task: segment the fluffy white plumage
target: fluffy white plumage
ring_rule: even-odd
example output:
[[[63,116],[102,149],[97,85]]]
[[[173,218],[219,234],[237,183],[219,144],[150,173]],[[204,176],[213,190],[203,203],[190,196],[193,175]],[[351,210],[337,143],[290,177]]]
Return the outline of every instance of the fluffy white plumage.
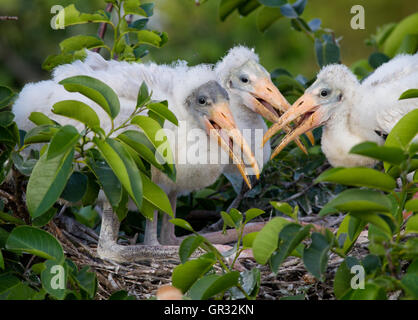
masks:
[[[62,124],[72,124],[80,130],[85,126],[77,121],[53,114],[51,108],[53,104],[59,101],[69,99],[82,101],[91,106],[97,113],[101,121],[101,126],[107,131],[111,125],[107,115],[102,108],[81,94],[68,92],[57,82],[68,77],[78,75],[87,75],[100,79],[114,89],[118,95],[121,103],[121,110],[115,122],[117,126],[131,114],[136,104],[136,99],[140,84],[144,81],[152,92],[152,100],[168,100],[169,107],[179,120],[187,122],[187,128],[201,131],[200,135],[207,138],[207,152],[213,148],[218,148],[217,143],[209,138],[201,126],[185,107],[185,100],[192,90],[209,81],[217,79],[210,66],[202,65],[190,68],[181,62],[171,66],[151,64],[130,64],[125,62],[109,61],[104,60],[99,54],[89,53],[86,61],[77,61],[71,64],[61,66],[55,69],[53,79],[29,84],[24,87],[14,105],[13,109],[18,127],[26,131],[35,126],[28,118],[33,111],[42,112],[52,119]],[[176,184],[163,174],[156,170],[152,173],[154,181],[164,189],[167,193],[174,192],[181,194],[200,189],[215,182],[222,172],[224,165],[208,164],[176,164],[177,174]],[[164,128],[176,133],[175,136],[168,134],[169,141],[176,161],[179,155],[187,153],[185,141],[186,137],[178,136],[177,127],[166,120]]]
[[[344,166],[373,165],[375,161],[365,157],[349,154],[350,149],[356,144],[367,141],[372,141],[382,145],[384,139],[374,131],[378,131],[387,135],[397,122],[406,114],[414,109],[418,108],[418,99],[398,100],[401,94],[409,89],[418,87],[418,54],[413,55],[400,55],[381,66],[360,84],[351,71],[343,65],[333,65],[325,67],[318,75],[317,79],[331,85],[332,89],[340,89],[343,94],[342,100],[338,106],[330,106],[329,118],[323,129],[322,148],[330,163],[334,166]]]
[[[247,62],[251,60],[259,64],[259,58],[253,49],[242,46],[236,46],[228,51],[228,52],[215,66],[215,72],[221,85],[227,89],[230,99],[230,108],[238,127],[242,132],[247,141],[248,141],[261,171],[264,165],[270,158],[271,151],[270,142],[267,142],[263,148],[262,143],[263,135],[267,130],[267,126],[262,116],[248,108],[244,103],[240,93],[230,88],[228,84],[230,80],[230,75],[233,70],[239,68]],[[229,165],[224,169],[224,174],[231,182],[236,192],[239,193],[242,183],[242,178],[235,166]]]

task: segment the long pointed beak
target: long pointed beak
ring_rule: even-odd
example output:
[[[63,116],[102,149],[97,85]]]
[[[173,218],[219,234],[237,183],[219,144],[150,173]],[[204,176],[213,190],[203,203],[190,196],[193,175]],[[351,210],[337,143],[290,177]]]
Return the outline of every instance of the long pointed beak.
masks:
[[[310,94],[305,94],[297,100],[288,111],[286,111],[283,115],[266,133],[263,138],[263,145],[276,133],[287,126],[291,122],[300,117],[301,119],[297,127],[292,131],[288,132],[279,145],[274,151],[271,158],[273,158],[290,142],[296,139],[301,135],[319,126],[323,115],[321,111],[318,111],[319,105],[315,102],[315,98]]]
[[[269,78],[265,77],[267,78],[260,79],[253,83],[254,92],[250,92],[254,99],[252,102],[252,106],[253,110],[265,118],[272,122],[276,122],[280,120],[279,115],[274,109],[278,110],[280,114],[285,113],[291,106],[285,98]],[[298,139],[296,139],[296,143],[299,148],[307,155],[307,151],[303,143]],[[312,144],[313,139],[313,135],[309,132],[308,137]],[[290,126],[286,126],[284,129],[288,132],[292,130]]]
[[[248,144],[237,127],[227,103],[220,103],[215,105],[211,114],[209,117],[205,119],[206,129],[211,137],[215,138],[220,146],[227,152],[239,170],[249,188],[252,188],[246,172],[244,162],[244,157],[248,162],[257,178],[259,178],[260,172],[257,162]]]

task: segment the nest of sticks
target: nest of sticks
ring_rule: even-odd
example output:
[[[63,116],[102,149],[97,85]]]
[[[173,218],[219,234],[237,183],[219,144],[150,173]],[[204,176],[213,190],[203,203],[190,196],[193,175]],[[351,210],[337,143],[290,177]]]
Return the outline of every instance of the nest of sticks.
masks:
[[[154,298],[158,289],[164,285],[170,284],[173,269],[181,262],[177,258],[160,260],[149,259],[136,263],[129,263],[123,264],[100,259],[97,254],[97,239],[87,242],[81,239],[71,231],[67,231],[53,222],[48,225],[49,231],[59,239],[64,249],[66,256],[80,267],[88,266],[96,273],[98,281],[98,287],[96,299],[108,299],[113,293],[122,290],[140,300]],[[246,256],[239,260],[239,268],[244,269],[260,268],[261,273],[261,287],[257,299],[266,300],[273,300],[292,295],[303,295],[307,300],[335,299],[333,292],[333,279],[342,259],[335,254],[331,254],[328,264],[325,280],[320,282],[307,272],[301,259],[293,257],[288,257],[281,266],[277,275],[271,272],[268,266],[259,265],[253,258]],[[352,252],[354,256],[361,257],[367,254],[367,232],[362,232]],[[322,221],[321,224],[328,227],[337,227],[341,219],[333,218],[334,220]],[[308,223],[314,222],[317,218],[308,217],[300,219]]]

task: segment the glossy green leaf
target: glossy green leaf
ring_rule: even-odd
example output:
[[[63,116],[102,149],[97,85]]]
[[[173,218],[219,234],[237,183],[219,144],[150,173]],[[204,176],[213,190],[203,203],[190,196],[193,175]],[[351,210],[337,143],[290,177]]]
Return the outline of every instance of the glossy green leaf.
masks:
[[[349,212],[390,212],[392,204],[390,200],[384,195],[376,191],[364,189],[349,189],[342,192],[329,202],[321,209],[320,214],[322,216],[333,212],[329,212],[327,209],[334,208],[340,211]]]
[[[245,235],[242,240],[242,244],[244,249],[251,248],[252,248],[254,240],[256,237],[258,233],[259,232],[252,232]]]
[[[315,181],[318,182],[331,182],[345,185],[362,187],[366,187],[378,189],[386,191],[392,191],[396,186],[396,181],[392,177],[387,174],[381,172],[370,168],[360,167],[354,168],[333,168],[326,171],[321,174]]]
[[[38,126],[43,125],[54,125],[58,124],[56,122],[52,120],[44,114],[40,112],[32,112],[29,117],[28,119]]]
[[[24,144],[29,144],[38,143],[49,142],[55,133],[59,130],[59,126],[55,125],[41,125],[32,129],[26,133],[24,140]]]
[[[396,147],[405,150],[408,146],[411,141],[418,133],[418,108],[410,112],[401,118],[393,128],[386,139],[385,146],[390,147]]]
[[[261,264],[266,264],[270,257],[277,248],[278,244],[279,234],[285,225],[291,223],[286,219],[279,217],[274,218],[265,225],[262,230],[259,231],[253,242],[252,247],[253,254],[256,261]]]
[[[340,225],[335,238],[339,239],[341,235],[346,234],[343,245],[342,244],[342,249],[345,254],[349,252],[355,243],[358,237],[365,227],[367,223],[351,215],[346,215]]]
[[[142,203],[142,197],[143,193],[142,188],[142,182],[140,174],[133,159],[127,151],[123,147],[120,142],[112,139],[101,140],[95,137],[92,141],[96,144],[106,161],[112,169],[114,173],[118,178],[118,179],[134,201],[138,208],[140,208]]]
[[[45,267],[41,274],[42,287],[53,297],[59,300],[63,300],[65,297],[67,292],[68,270],[63,263],[58,264],[55,260],[47,260],[44,264]]]
[[[245,221],[243,222],[247,223],[252,220],[261,215],[265,213],[266,212],[262,210],[257,208],[251,208],[245,212]]]
[[[406,224],[405,234],[406,233],[418,233],[418,214],[414,214],[416,215],[411,216],[408,220]],[[416,198],[415,200],[417,200]]]
[[[80,135],[76,128],[70,125],[65,125],[67,126],[60,127],[58,131],[54,135],[51,140],[47,153],[47,160],[50,160],[65,153],[76,145],[81,136]]]
[[[409,211],[418,212],[418,200],[417,198],[413,198],[405,203],[405,209]]]
[[[75,203],[81,200],[83,197],[87,189],[88,180],[87,176],[82,173],[78,172],[73,172],[69,179],[68,180],[64,190],[61,195],[61,199],[62,198],[70,202]]]
[[[0,221],[2,221],[15,224],[16,225],[24,225],[25,223],[24,221],[19,218],[16,217],[8,213],[6,213],[2,211],[0,211]]]
[[[410,89],[406,91],[402,93],[402,94],[399,98],[399,100],[415,98],[418,98],[418,89]]]
[[[98,116],[94,110],[89,106],[81,101],[71,100],[66,100],[55,103],[52,108],[52,112],[59,115],[74,119],[83,123],[87,126],[91,128],[100,127],[100,120]]]
[[[222,293],[228,289],[237,285],[240,275],[238,271],[231,271],[221,276],[215,275],[210,275],[200,279],[190,288],[189,295],[193,300],[206,300],[217,295]],[[207,279],[209,276],[209,282]]]
[[[123,0],[123,5],[124,13],[127,14],[139,15],[143,16],[147,16],[146,12],[140,7],[141,3],[141,1],[139,0],[125,0],[124,2]]]
[[[8,127],[13,121],[14,117],[14,114],[12,112],[8,111],[2,111],[4,112],[0,112],[0,126],[4,127]]]
[[[149,140],[156,149],[158,157],[160,157],[156,160],[166,164],[171,168],[171,171],[174,171],[174,161],[173,156],[170,145],[164,131],[158,123],[154,120],[146,116],[139,115],[134,117],[131,121],[131,123],[141,128]]]
[[[118,97],[114,91],[107,85],[103,82],[97,79],[87,76],[75,76],[64,79],[58,83],[63,85],[66,90],[70,92],[78,92],[92,100],[102,107],[105,112],[113,119],[119,114],[120,109],[120,105]]]
[[[178,218],[174,218],[176,219],[170,219],[169,221],[176,226],[180,227],[187,230],[191,232],[194,232],[194,229],[192,227],[186,220]]]
[[[97,289],[97,280],[95,272],[90,272],[89,270],[90,266],[84,266],[77,274],[75,278],[77,282],[81,289],[85,291],[88,295],[90,299],[93,299],[96,293]]]
[[[304,239],[309,235],[312,225],[307,225],[304,227],[298,224],[294,223],[290,223],[283,227],[279,235],[279,238],[281,241],[276,253],[273,254],[271,258],[271,268],[273,272],[277,273],[281,264]]]
[[[150,97],[149,90],[144,80],[141,85],[138,93],[137,100],[137,106],[142,106],[147,102],[149,101]]]
[[[207,272],[209,271],[211,267],[215,264],[216,260],[213,254],[207,254],[194,260],[190,260],[185,263],[178,266],[173,270],[172,277],[172,282],[173,286],[179,289],[184,293],[187,292],[192,285]]]
[[[381,229],[383,231],[390,236],[392,233],[391,229],[387,222],[379,215],[375,213],[369,212],[350,212],[350,215],[352,215],[361,220],[365,222],[370,223]]]
[[[46,231],[30,226],[18,226],[12,230],[7,240],[6,245],[6,249],[16,252],[26,252],[47,259],[53,260],[57,263],[60,263],[64,261],[64,255],[62,247],[58,240]]]
[[[47,153],[44,153],[36,164],[29,179],[26,196],[28,209],[33,219],[39,217],[49,209],[58,199],[64,189],[72,169],[72,162],[74,155],[74,149],[71,149],[52,159],[47,159]]]
[[[0,86],[0,109],[5,107],[9,105],[11,102],[14,96],[14,94],[12,90],[7,87],[4,86]]]
[[[80,50],[84,48],[89,49],[97,48],[99,47],[103,47],[104,45],[104,41],[99,38],[95,36],[81,35],[75,35],[77,36],[70,37],[60,42],[59,47],[60,45],[61,52],[65,53],[69,53],[71,52]]]
[[[362,289],[352,290],[352,294],[349,297],[350,300],[385,300],[387,299],[385,291],[380,287],[372,283],[366,283],[364,289]]]
[[[144,174],[141,171],[140,173],[143,186],[143,196],[147,201],[160,210],[164,212],[173,217],[174,215],[171,205],[168,198],[166,194],[158,185],[154,183]]]
[[[326,271],[327,264],[329,256],[329,251],[330,245],[325,237],[322,234],[314,232],[311,237],[313,241],[309,247],[304,249],[303,254],[303,261],[305,266],[308,271],[318,279],[321,279],[322,274]]]
[[[366,156],[372,158],[390,163],[395,165],[399,165],[403,161],[406,159],[406,156],[401,148],[395,147],[384,146],[380,146],[375,143],[371,142],[364,142],[353,147],[350,151],[350,153]]]
[[[66,27],[72,25],[90,23],[92,22],[97,23],[107,23],[112,24],[110,19],[103,10],[97,12],[93,14],[82,13],[77,10],[73,3],[72,4],[64,8],[62,12],[60,11],[55,21],[55,28],[58,29],[62,27]]]
[[[147,105],[147,108],[158,114],[160,116],[178,126],[178,121],[175,115],[169,110],[167,106],[161,103],[152,103]]]
[[[205,239],[201,236],[195,235],[191,235],[183,240],[179,248],[179,255],[181,263],[185,263],[189,258],[196,250],[204,240]]]

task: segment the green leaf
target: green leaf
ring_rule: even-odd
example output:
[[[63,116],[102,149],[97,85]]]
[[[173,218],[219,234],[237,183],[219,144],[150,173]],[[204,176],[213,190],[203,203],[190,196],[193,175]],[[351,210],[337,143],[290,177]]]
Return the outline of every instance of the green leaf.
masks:
[[[175,115],[169,110],[167,106],[161,103],[152,103],[146,106],[150,110],[151,110],[163,118],[171,122],[177,126],[178,126],[178,121]]]
[[[364,289],[362,289],[352,290],[352,294],[349,297],[350,300],[385,300],[387,299],[385,291],[380,287],[372,283],[366,283]]]
[[[98,23],[105,23],[112,24],[110,19],[103,10],[96,12],[98,13],[92,14],[80,13],[75,7],[73,3],[63,9],[63,11],[58,14],[55,23],[55,28],[58,29],[61,27],[65,27],[78,24],[91,23],[91,22]]]
[[[189,295],[193,300],[206,300],[224,292],[230,288],[238,285],[238,281],[240,275],[238,271],[231,271],[221,276],[215,275],[211,275],[204,277],[200,279],[190,288]]]
[[[288,216],[293,217],[293,209],[288,203],[282,202],[271,201],[270,204],[277,210]]]
[[[308,271],[318,279],[321,279],[322,274],[326,271],[327,264],[329,256],[328,252],[329,252],[330,245],[327,240],[322,234],[318,233],[313,233],[311,237],[312,238],[312,242],[309,248],[305,248],[303,252],[303,261],[305,266]]]
[[[172,217],[175,217],[170,203],[168,198],[166,194],[159,186],[154,183],[144,174],[141,171],[140,173],[143,186],[143,196],[147,201],[160,210],[166,213]]]
[[[178,266],[173,270],[172,277],[172,282],[173,286],[179,289],[184,293],[188,291],[191,286],[200,278],[209,271],[216,262],[216,260],[212,254],[207,254],[194,260],[190,260],[185,263]]]
[[[252,248],[254,240],[256,237],[258,233],[259,232],[253,232],[246,234],[243,238],[242,243],[243,241],[243,249]]]
[[[32,129],[28,132],[26,134],[24,138],[24,145],[29,144],[38,143],[49,142],[55,133],[59,130],[59,126],[55,125],[41,125]]]
[[[0,270],[4,270],[5,268],[4,259],[0,248]]]
[[[58,83],[63,85],[66,90],[70,92],[78,92],[85,96],[89,98],[101,106],[106,113],[113,119],[119,114],[120,109],[120,105],[118,97],[114,91],[107,85],[103,82],[97,79],[87,76],[75,76],[64,79]]]
[[[14,114],[12,112],[8,111],[2,111],[4,112],[0,112],[0,126],[4,127],[8,127],[13,121],[14,117]]]
[[[164,44],[164,40],[160,35],[158,32],[147,30],[141,30],[137,31],[131,31],[136,35],[137,39],[137,45],[142,44],[150,45],[159,48],[163,46]]]
[[[402,93],[402,94],[399,98],[399,100],[415,98],[418,98],[418,89],[410,89],[406,91]]]
[[[88,295],[90,299],[93,299],[95,295],[97,288],[97,280],[96,275],[94,272],[90,272],[88,271],[90,267],[88,266],[84,266],[77,274],[75,278],[77,282],[81,289],[85,291]]]
[[[413,198],[405,203],[405,209],[409,211],[418,212],[418,200],[417,198]]]
[[[279,237],[283,242],[280,244],[276,253],[272,255],[271,260],[271,268],[274,273],[277,273],[279,268],[281,264],[304,239],[309,235],[312,225],[307,225],[304,227],[298,224],[294,223],[290,223],[283,227],[279,235]]]
[[[66,295],[67,287],[66,289],[68,278],[68,270],[63,263],[57,264],[57,262],[53,260],[49,260],[44,263],[45,267],[41,274],[42,287],[46,290],[48,294],[59,300],[63,300]]]
[[[130,122],[143,130],[148,139],[156,149],[158,158],[157,159],[160,163],[164,163],[168,165],[171,171],[174,172],[174,161],[171,149],[170,144],[166,136],[164,131],[158,123],[158,122],[146,116],[139,115],[134,117]]]
[[[44,114],[40,112],[32,112],[29,117],[28,119],[38,126],[43,125],[54,125],[58,124],[56,122],[52,120]]]
[[[66,39],[62,41],[61,41],[59,45],[62,52],[64,53],[68,53],[80,50],[84,48],[89,49],[103,47],[105,42],[96,36],[78,35]]]
[[[136,300],[134,296],[129,295],[128,292],[124,291],[125,290],[122,290],[115,292],[110,296],[108,300]]]
[[[80,101],[72,100],[66,100],[55,103],[52,108],[52,112],[59,115],[74,119],[82,123],[91,128],[100,127],[100,120],[97,114],[91,107],[84,103]]]
[[[236,9],[243,4],[247,0],[221,0],[220,4],[219,5],[219,16],[221,20],[222,21],[223,21]]]
[[[352,215],[361,220],[372,224],[379,228],[383,231],[390,236],[392,235],[392,231],[390,227],[386,221],[382,217],[375,213],[371,212],[350,212],[350,215]]]
[[[169,221],[176,226],[180,227],[187,230],[191,232],[194,232],[194,229],[192,227],[186,220],[178,218],[174,218],[176,219],[170,219]]]
[[[73,62],[77,60],[83,60],[85,59],[87,55],[86,51],[84,49],[71,53],[63,53],[56,55],[49,55],[45,60],[42,65],[42,69],[43,69],[50,72],[56,67],[59,65],[68,64]]]
[[[139,208],[141,208],[143,191],[141,177],[134,161],[130,155],[123,147],[119,141],[107,138],[105,141],[94,137],[93,141],[97,146],[105,159],[122,185],[126,190],[137,206]]]
[[[149,91],[145,81],[143,81],[140,87],[137,98],[137,106],[142,106],[147,102],[149,101],[150,97]]]
[[[16,225],[24,225],[25,223],[24,221],[19,218],[16,217],[8,213],[7,213],[0,211],[0,220],[7,222],[12,223]]]
[[[355,243],[358,237],[365,227],[367,223],[351,215],[346,215],[340,225],[335,238],[339,239],[341,235],[345,234],[346,237],[342,246],[342,249],[345,254],[349,252]]]
[[[138,153],[140,157],[160,170],[164,170],[164,167],[156,160],[155,155],[156,150],[154,146],[150,143],[147,137],[143,132],[139,132],[134,130],[127,130],[120,134],[117,138],[118,139],[133,149]]]
[[[76,128],[70,125],[67,125],[60,128],[54,135],[51,140],[47,153],[47,160],[50,160],[67,152],[74,147],[80,138],[81,137],[79,133]]]
[[[235,228],[235,224],[233,219],[232,218],[227,212],[223,211],[221,211],[221,216],[223,220],[225,225],[232,228]]]
[[[14,94],[12,90],[7,87],[3,86],[0,86],[0,108],[3,108],[9,105],[11,102],[14,96]]]
[[[81,200],[83,197],[87,189],[87,186],[88,180],[87,176],[82,173],[78,172],[73,172],[69,179],[68,180],[64,190],[61,195],[60,197],[70,202],[75,203]]]
[[[351,285],[351,281],[354,275],[351,272],[351,267],[354,265],[360,265],[360,262],[356,258],[348,257],[340,264],[337,270],[334,279],[334,293],[337,299],[341,299],[345,296],[352,290]]]
[[[47,232],[37,228],[29,226],[18,226],[12,230],[7,240],[6,245],[7,249],[17,253],[25,252],[47,259],[53,260],[57,263],[60,263],[64,261],[64,253],[61,244],[52,235]]]
[[[262,230],[259,231],[253,242],[252,249],[254,257],[257,262],[261,264],[266,264],[273,252],[277,249],[279,236],[280,231],[282,230],[284,226],[290,223],[287,219],[279,217],[274,218],[265,225]]]
[[[257,208],[251,208],[245,212],[245,221],[243,222],[247,223],[252,220],[261,215],[265,213],[266,212],[262,210]]]
[[[143,16],[147,16],[147,13],[139,6],[141,5],[140,0],[124,0],[123,3],[123,7],[125,15],[130,14]]]
[[[72,162],[74,155],[74,148],[50,160],[47,159],[47,153],[43,154],[36,164],[29,179],[26,198],[27,200],[27,206],[32,218],[37,218],[47,211],[57,200],[64,189],[72,169]]]
[[[247,0],[247,1],[238,7],[239,14],[242,16],[247,16],[261,5],[258,1],[259,0]]]
[[[418,215],[416,214],[412,216],[407,220],[406,226],[405,233],[418,233]],[[418,203],[417,201],[418,199],[415,199],[415,202]]]
[[[375,143],[371,142],[364,142],[353,147],[350,151],[350,153],[358,154],[372,158],[390,163],[396,165],[400,165],[400,163],[406,159],[406,156],[401,148],[384,146],[379,146]]]
[[[390,200],[384,195],[376,191],[363,189],[349,189],[342,192],[324,206],[320,211],[320,215],[323,216],[333,212],[328,212],[329,208],[334,208],[339,211],[350,212],[363,212],[367,211],[372,212],[390,212],[392,204]]]
[[[390,147],[394,147],[401,148],[405,151],[412,140],[418,133],[418,108],[410,112],[401,118],[393,128],[386,139],[385,146]]]
[[[401,284],[404,288],[414,299],[418,299],[418,274],[408,274],[404,275],[401,281]]]
[[[274,8],[262,7],[259,11],[257,17],[257,22],[256,20],[258,30],[261,32],[265,32],[274,22],[283,17],[283,16],[279,8]]]
[[[396,187],[396,181],[392,177],[387,174],[381,172],[370,168],[360,167],[354,168],[333,168],[326,171],[321,174],[314,182],[331,182],[345,185],[362,187],[366,187],[378,189],[390,192],[392,190]]]
[[[32,226],[39,227],[41,227],[47,224],[55,215],[57,211],[57,209],[53,207],[52,207],[40,216],[34,219],[32,219]]]
[[[182,242],[179,248],[179,255],[181,263],[185,263],[189,258],[196,250],[204,240],[205,239],[201,236],[197,235],[192,235],[190,236],[185,238]]]
[[[85,225],[90,228],[94,228],[100,220],[100,217],[96,210],[95,210],[91,205],[80,208],[80,210],[78,210],[73,208],[73,213],[77,221]]]

